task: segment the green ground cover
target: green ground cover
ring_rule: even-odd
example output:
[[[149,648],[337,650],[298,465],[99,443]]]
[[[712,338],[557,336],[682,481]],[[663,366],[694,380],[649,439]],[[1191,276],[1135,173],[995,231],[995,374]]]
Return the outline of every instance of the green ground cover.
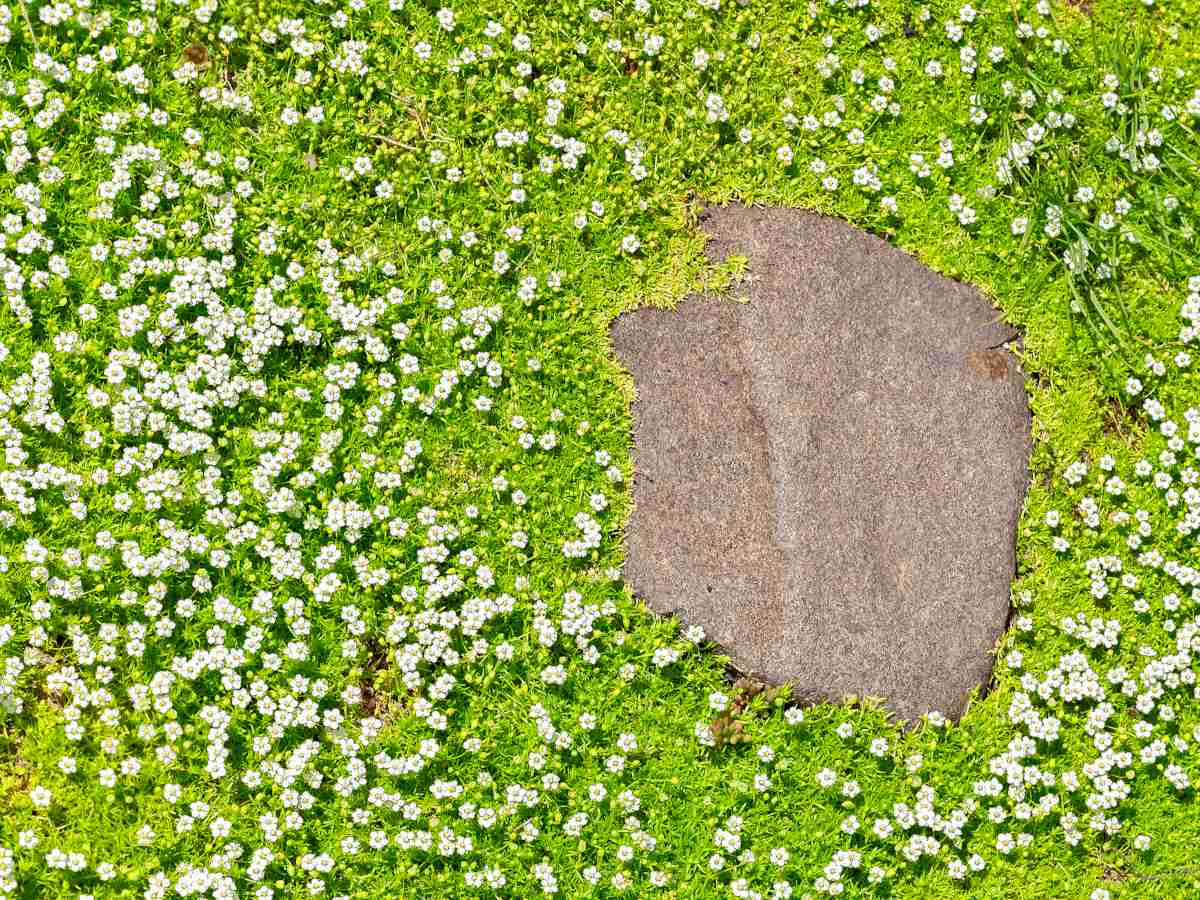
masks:
[[[1196,236],[1200,103],[1196,2],[778,3],[695,2],[439,4],[413,0],[0,4],[0,409],[5,447],[0,493],[0,897],[739,897],[1185,897],[1199,894],[1200,603],[1197,384],[1189,349],[1200,333],[1200,272]],[[618,579],[630,481],[630,380],[610,359],[604,327],[619,310],[735,284],[741,267],[707,265],[694,221],[702,203],[736,200],[816,207],[883,235],[940,271],[982,287],[1022,333],[1036,438],[1029,498],[1019,527],[1014,626],[998,648],[995,683],[957,725],[931,719],[902,731],[872,701],[800,710],[734,683],[704,637],[648,615]]]

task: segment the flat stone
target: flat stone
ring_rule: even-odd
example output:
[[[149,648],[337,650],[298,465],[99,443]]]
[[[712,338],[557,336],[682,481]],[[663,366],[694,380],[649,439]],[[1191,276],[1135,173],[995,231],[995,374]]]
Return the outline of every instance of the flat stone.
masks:
[[[732,206],[707,210],[701,218],[711,259],[741,254],[749,259],[743,299],[691,296],[672,311],[643,307],[618,316],[609,329],[614,351],[635,378],[633,511],[626,530],[625,579],[653,610],[702,626],[740,671],[774,683],[790,682],[806,698],[879,697],[902,720],[935,710],[957,719],[973,690],[989,681],[995,644],[1006,626],[1015,561],[1015,530],[1026,489],[1031,420],[1022,372],[1005,346],[1017,336],[980,292],[932,272],[911,256],[844,222],[803,211]]]

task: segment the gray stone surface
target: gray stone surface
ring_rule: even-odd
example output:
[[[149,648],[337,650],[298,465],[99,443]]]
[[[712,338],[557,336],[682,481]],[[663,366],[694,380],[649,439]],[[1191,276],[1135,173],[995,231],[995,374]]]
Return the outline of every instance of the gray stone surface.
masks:
[[[731,206],[706,210],[701,219],[711,259],[737,253],[749,257],[745,299],[690,297],[673,310],[639,308],[616,318],[609,331],[618,359],[635,376],[633,512],[627,528],[626,580],[651,608],[703,626],[741,671],[775,682],[789,681],[808,698],[881,697],[899,718],[912,719],[933,708],[957,719],[972,689],[989,679],[994,645],[1007,623],[1016,525],[1027,483],[1031,417],[1019,366],[1003,345],[1016,337],[980,292],[934,273],[900,250],[843,222],[802,211]]]

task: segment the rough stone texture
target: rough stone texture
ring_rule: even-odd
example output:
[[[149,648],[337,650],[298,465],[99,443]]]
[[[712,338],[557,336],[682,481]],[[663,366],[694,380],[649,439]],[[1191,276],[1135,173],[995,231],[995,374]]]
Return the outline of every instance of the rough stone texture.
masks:
[[[635,376],[633,512],[628,526],[625,578],[651,608],[703,626],[741,671],[772,681],[790,681],[808,698],[882,697],[898,717],[910,720],[934,708],[955,719],[963,713],[970,691],[990,678],[993,647],[1008,619],[1016,524],[1026,488],[1031,416],[1019,366],[1003,345],[1016,336],[977,290],[946,279],[884,241],[836,220],[801,211],[734,207],[710,208],[700,219],[713,260],[735,253],[749,257],[747,301],[693,296],[672,311],[641,308],[617,317],[609,332],[618,358]]]

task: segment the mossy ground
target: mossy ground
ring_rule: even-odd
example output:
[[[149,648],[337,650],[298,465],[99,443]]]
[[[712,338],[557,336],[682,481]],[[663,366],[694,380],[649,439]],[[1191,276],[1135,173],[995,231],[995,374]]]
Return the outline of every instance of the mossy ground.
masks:
[[[749,744],[704,749],[692,727],[713,718],[708,694],[731,688],[722,658],[687,648],[671,622],[652,618],[607,571],[622,561],[621,528],[628,514],[631,379],[612,361],[605,330],[613,315],[640,303],[671,305],[693,291],[728,289],[739,262],[708,266],[695,220],[702,203],[765,203],[818,209],[884,236],[941,273],[979,286],[1020,331],[1035,425],[1030,490],[1017,535],[1019,594],[1036,628],[1004,639],[1025,652],[1024,671],[1043,671],[1076,646],[1056,625],[1075,612],[1120,619],[1127,630],[1102,665],[1140,667],[1138,645],[1163,645],[1162,629],[1117,599],[1094,600],[1077,556],[1054,552],[1043,516],[1077,502],[1058,476],[1079,457],[1140,458],[1148,422],[1121,385],[1147,352],[1168,360],[1176,351],[1187,277],[1200,273],[1195,232],[1199,119],[1158,120],[1161,103],[1182,107],[1200,82],[1196,2],[1055,4],[1045,16],[1023,1],[982,3],[962,42],[949,42],[941,23],[959,18],[959,3],[933,3],[927,24],[909,4],[768,4],[656,2],[648,16],[623,3],[597,22],[584,2],[461,5],[453,34],[435,22],[436,5],[411,1],[399,12],[373,0],[340,32],[327,25],[334,5],[225,3],[207,25],[163,5],[156,35],[130,37],[122,23],[143,13],[116,3],[111,38],[34,21],[40,48],[65,63],[109,40],[144,67],[171,125],[125,124],[120,140],[152,140],[171,160],[189,156],[182,127],[202,128],[205,148],[250,158],[257,193],[240,206],[230,303],[248,308],[253,289],[324,237],[346,251],[393,259],[423,371],[452,368],[461,354],[427,288],[441,277],[461,308],[497,303],[506,313],[488,347],[508,372],[489,412],[477,411],[460,392],[429,417],[407,407],[378,435],[349,431],[341,460],[369,451],[394,460],[413,436],[425,445],[413,482],[388,501],[408,519],[427,503],[458,520],[469,503],[481,510],[464,537],[519,602],[503,630],[517,650],[511,663],[489,657],[462,668],[436,777],[470,783],[486,768],[499,786],[536,780],[527,757],[542,746],[528,712],[538,702],[561,729],[589,710],[599,724],[548,763],[567,785],[538,809],[540,838],[524,843],[515,826],[472,831],[476,853],[465,862],[391,849],[356,859],[338,854],[354,803],[317,788],[318,813],[275,847],[284,854],[264,882],[293,897],[305,889],[300,854],[330,852],[341,860],[327,892],[371,899],[491,895],[464,886],[460,868],[499,864],[510,877],[502,897],[540,894],[528,871],[549,861],[565,897],[615,895],[580,878],[588,864],[610,876],[627,835],[620,812],[600,812],[584,838],[563,834],[561,824],[598,779],[635,792],[656,848],[628,867],[640,897],[652,867],[671,875],[664,897],[730,897],[730,880],[744,876],[765,894],[785,874],[801,897],[836,851],[853,846],[889,873],[881,888],[847,877],[846,896],[1069,898],[1104,887],[1120,898],[1200,895],[1200,820],[1194,798],[1142,774],[1119,811],[1122,832],[1068,846],[1052,818],[1033,822],[1034,843],[1006,858],[994,850],[995,834],[1020,825],[976,823],[966,845],[988,861],[961,886],[946,876],[945,857],[911,866],[867,831],[925,784],[950,806],[966,798],[1016,734],[1006,714],[1022,673],[998,664],[994,688],[951,727],[899,731],[874,704],[811,708],[797,727],[775,707],[744,715]],[[187,860],[201,866],[226,843],[202,828],[178,834],[159,785],[175,780],[233,822],[233,839],[258,847],[257,819],[280,795],[203,777],[205,728],[193,719],[211,687],[196,683],[174,698],[185,732],[174,766],[160,766],[129,732],[130,753],[145,757],[145,777],[107,790],[94,777],[109,761],[63,737],[61,702],[31,690],[23,713],[0,721],[0,845],[14,848],[27,828],[42,840],[16,864],[21,897],[141,896],[148,876]],[[110,164],[92,150],[100,115],[140,101],[111,78],[78,76],[66,87],[69,116],[30,138],[53,147],[67,180],[46,189],[51,232],[73,271],[38,298],[31,321],[0,310],[7,379],[62,330],[78,330],[86,347],[57,393],[71,425],[92,423],[82,389],[101,380],[120,304],[103,304],[94,323],[76,311],[109,274],[87,248],[115,237],[132,204],[107,221],[87,217]],[[289,392],[300,385],[320,393],[325,365],[339,358],[330,341],[270,353],[261,372],[270,393],[220,417],[221,466],[265,523],[271,518],[251,479],[259,451],[251,437],[278,410],[308,437],[331,425]],[[0,618],[25,631],[40,587],[17,562],[30,536],[56,551],[99,529],[153,545],[155,513],[115,509],[106,490],[90,486],[85,526],[52,507],[3,531],[0,548],[15,563],[4,579]],[[551,602],[571,588],[618,611],[598,628],[599,664],[535,641],[533,590]],[[306,87],[293,80],[299,60],[255,36],[282,16],[304,18],[332,49],[347,38],[366,40],[370,74],[340,77],[323,61]],[[1063,267],[1070,239],[1043,232],[1049,204],[1084,222],[1126,196],[1135,246],[1086,224],[1097,253],[1116,262],[1111,280]],[[313,658],[301,670],[340,686],[364,680],[364,660],[339,657],[344,626],[331,607],[311,614]],[[117,595],[135,579],[117,570],[55,613],[53,635],[132,616]],[[375,748],[405,754],[429,731],[386,666],[367,677],[391,708]],[[995,159],[1048,108],[1072,112],[1077,123],[1047,136],[1012,185],[996,181]],[[232,84],[254,102],[250,116],[205,106],[170,74],[195,45],[210,57],[199,83]],[[601,545],[582,560],[563,558],[562,542],[579,537],[570,520],[602,488],[611,493]],[[1161,170],[1137,173],[1104,145],[1115,133],[1162,128]],[[50,845],[113,861],[122,872],[112,883],[71,879],[39,862]],[[248,552],[218,576],[213,590],[242,603],[276,579]],[[735,813],[759,859],[712,873],[713,832]],[[1053,771],[1078,768],[1096,755],[1073,712],[1062,710],[1064,737],[1044,754]],[[389,567],[398,583],[419,580],[416,528],[407,540],[374,539],[371,562]],[[21,92],[34,70],[19,1],[0,70]],[[504,25],[499,62],[446,68],[491,18]],[[462,249],[440,262],[438,235],[416,227],[423,216],[478,233],[485,252]],[[354,598],[374,635],[406,604],[396,594],[364,592]],[[578,169],[539,170],[554,131],[587,143]],[[262,726],[236,713],[230,743],[234,773],[257,762],[247,745]],[[459,801],[430,801],[428,775],[406,782],[430,822],[453,823]],[[85,471],[80,445],[41,436],[36,460]],[[560,432],[554,452],[520,449],[511,416]],[[909,170],[911,153],[937,158],[939,137],[953,141],[953,164],[920,180]],[[306,319],[333,334],[314,276],[296,287]],[[1158,396],[1175,413],[1198,397],[1190,374],[1165,382]],[[117,683],[147,678],[171,659],[152,648],[142,660],[123,660]],[[1102,75],[1123,65],[1125,115],[1101,107]],[[515,299],[519,276],[563,272],[561,291],[540,287],[532,304]],[[782,120],[833,110],[835,94],[846,102],[841,124],[810,131]],[[212,214],[195,193],[158,215],[171,225]],[[859,797],[845,800],[815,783],[824,767],[861,784]],[[867,105],[892,58],[896,117]],[[603,768],[620,732],[639,738],[619,778]],[[611,128],[644,145],[645,178],[635,179]],[[549,80],[566,80],[560,127],[543,122]],[[775,748],[770,791],[754,791],[758,745]],[[344,393],[350,421],[370,402],[378,370],[367,365],[369,387]],[[177,634],[175,652],[204,645],[205,611]],[[322,123],[281,124],[284,107],[324,106]],[[132,439],[109,430],[91,465],[116,459]],[[278,221],[280,256],[255,255],[254,235]],[[372,179],[347,182],[338,170],[364,154],[374,162]],[[0,173],[0,213],[23,211],[12,192],[19,176]],[[591,455],[605,449],[626,478],[611,489]],[[878,193],[852,186],[853,170],[869,163],[884,181]],[[191,350],[142,343],[137,348],[169,367]],[[531,498],[519,509],[490,485],[501,473]],[[500,149],[493,138],[500,128],[529,130],[531,144]],[[827,79],[816,71],[828,35],[841,64]],[[538,673],[568,656],[566,684],[548,687]],[[661,670],[649,661],[663,645],[683,648],[681,660]],[[308,511],[320,511],[339,489],[332,481],[315,487]],[[792,857],[780,877],[765,860],[770,847],[787,847]],[[39,811],[28,797],[35,783],[52,788],[54,807]],[[705,121],[708,94],[721,94],[729,121]],[[960,71],[958,44],[979,47],[977,72]],[[200,524],[203,503],[191,496],[173,514]],[[579,231],[572,218],[596,199],[606,208]],[[511,172],[523,172],[527,203],[510,203]],[[949,205],[955,194],[979,212],[966,226]],[[506,246],[514,270],[495,274],[490,251]],[[666,38],[654,59],[641,52],[643,31]],[[1199,721],[1196,703],[1177,713],[1180,735]],[[160,253],[202,252],[175,233]],[[1017,20],[1048,28],[1047,37],[1018,38]],[[56,763],[67,752],[79,757],[79,774],[61,774]],[[164,286],[146,279],[136,287],[155,305]],[[531,533],[524,551],[506,543],[514,527]],[[132,838],[147,823],[160,837],[146,848]],[[853,812],[864,833],[850,839],[839,827]],[[522,31],[534,49],[514,55],[508,41]],[[892,747],[881,760],[865,751],[881,735]],[[48,671],[71,662],[65,636]],[[618,249],[626,233],[641,239],[634,255]],[[394,195],[377,197],[372,183],[386,176]],[[228,46],[217,35],[222,23],[240,32]],[[924,74],[933,58],[945,61],[944,77]],[[1136,833],[1152,837],[1149,852],[1132,849]],[[974,104],[990,114],[981,126],[968,121]],[[1001,63],[984,58],[992,44],[1007,50]],[[1124,714],[1112,731],[1126,733],[1137,715]],[[1094,188],[1093,201],[1073,201],[1079,186]],[[503,240],[514,223],[525,229],[519,243]],[[482,740],[479,754],[461,749],[466,736]],[[432,45],[428,61],[412,53],[419,40]],[[919,773],[905,770],[912,753],[924,754]],[[784,166],[776,149],[787,144],[796,158]]]

